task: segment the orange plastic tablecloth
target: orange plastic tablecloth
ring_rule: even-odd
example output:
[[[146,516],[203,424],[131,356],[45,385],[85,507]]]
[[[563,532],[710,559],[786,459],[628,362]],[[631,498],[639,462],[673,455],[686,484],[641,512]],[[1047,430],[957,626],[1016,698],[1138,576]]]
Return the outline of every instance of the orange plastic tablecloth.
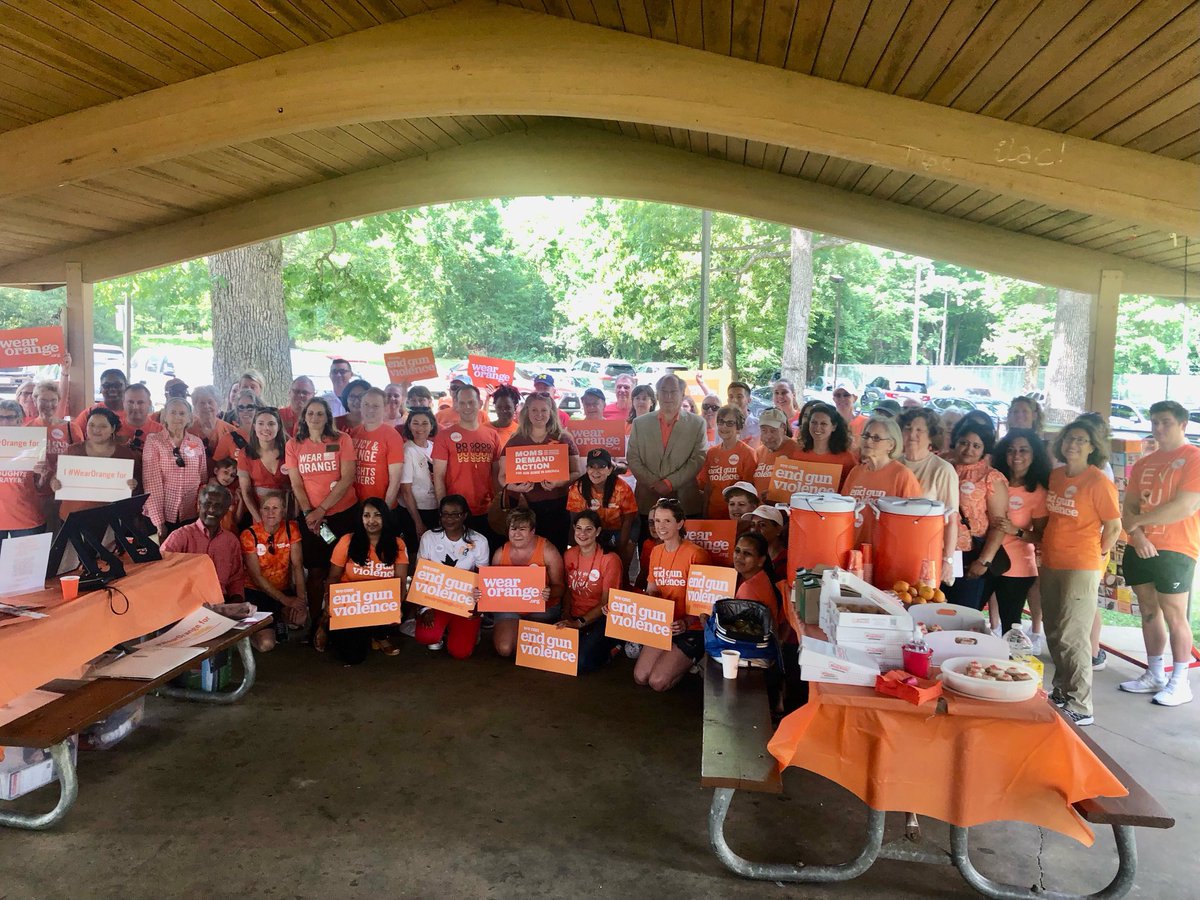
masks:
[[[122,594],[113,591],[111,604],[122,616],[113,612],[107,590],[89,592],[72,601],[62,602],[58,582],[40,594],[28,594],[10,599],[25,605],[44,602],[47,619],[23,620],[0,629],[0,705],[54,679],[62,677],[113,646],[172,624],[206,603],[222,603],[223,596],[214,566],[207,555],[178,553],[151,563],[127,564],[127,575],[112,584],[128,598],[128,611]]]
[[[1018,705],[975,700],[946,692],[944,705],[932,702],[918,706],[876,694],[872,689],[810,682],[809,702],[784,719],[767,747],[782,767],[793,765],[815,772],[850,790],[874,810],[909,811],[967,828],[990,821],[1021,821],[1058,831],[1090,846],[1095,838],[1090,828],[1071,806],[1074,802],[1099,796],[1124,797],[1127,791],[1042,697]]]

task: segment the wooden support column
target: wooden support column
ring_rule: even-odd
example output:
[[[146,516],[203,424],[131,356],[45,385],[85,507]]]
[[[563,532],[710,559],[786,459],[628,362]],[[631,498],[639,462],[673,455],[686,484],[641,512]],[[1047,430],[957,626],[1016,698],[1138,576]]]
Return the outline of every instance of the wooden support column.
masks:
[[[1099,413],[1106,418],[1110,415],[1114,380],[1116,333],[1119,304],[1124,274],[1121,270],[1102,270],[1094,308],[1088,366],[1086,409]]]
[[[70,408],[73,413],[77,413],[91,405],[94,397],[94,355],[93,284],[82,281],[82,267],[80,263],[67,262],[66,267],[66,284],[67,302],[63,314],[67,348],[72,358],[70,389]]]

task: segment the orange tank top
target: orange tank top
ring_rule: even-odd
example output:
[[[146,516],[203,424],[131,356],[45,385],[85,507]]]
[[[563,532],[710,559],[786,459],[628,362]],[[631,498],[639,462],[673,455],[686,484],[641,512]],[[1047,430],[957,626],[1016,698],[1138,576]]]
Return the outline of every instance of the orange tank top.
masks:
[[[545,553],[546,539],[541,537],[537,537],[531,558],[527,565],[546,566]],[[501,549],[500,564],[504,566],[510,566],[514,565],[511,554],[511,544],[506,542]]]

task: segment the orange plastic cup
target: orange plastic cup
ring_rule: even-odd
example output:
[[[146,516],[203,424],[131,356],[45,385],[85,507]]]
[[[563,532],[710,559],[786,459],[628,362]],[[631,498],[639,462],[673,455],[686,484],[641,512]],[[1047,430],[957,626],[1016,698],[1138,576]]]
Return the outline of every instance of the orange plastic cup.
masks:
[[[78,595],[80,576],[76,575],[69,575],[60,577],[60,583],[63,600],[74,600]]]

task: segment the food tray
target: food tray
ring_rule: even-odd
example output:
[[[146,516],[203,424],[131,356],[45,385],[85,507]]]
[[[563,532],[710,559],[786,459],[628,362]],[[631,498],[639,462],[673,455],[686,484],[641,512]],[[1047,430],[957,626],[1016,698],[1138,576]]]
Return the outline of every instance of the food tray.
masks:
[[[1035,671],[1022,663],[1004,658],[991,658],[980,655],[950,658],[941,665],[941,677],[946,687],[952,690],[974,698],[999,702],[1022,702],[1035,696],[1041,685],[1041,679]],[[986,666],[994,664],[1003,668],[1014,667],[1027,672],[1031,677],[1029,681],[1017,682],[1003,682],[987,681],[966,676],[963,672],[972,661],[977,661]]]

